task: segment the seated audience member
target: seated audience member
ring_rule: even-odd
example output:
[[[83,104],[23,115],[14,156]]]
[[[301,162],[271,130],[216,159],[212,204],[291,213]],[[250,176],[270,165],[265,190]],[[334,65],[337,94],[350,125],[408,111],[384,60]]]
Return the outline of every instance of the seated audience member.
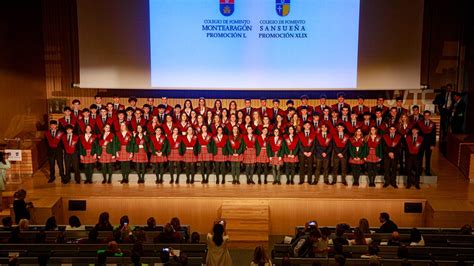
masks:
[[[116,229],[123,231],[125,230],[132,231],[133,231],[134,227],[130,225],[129,217],[126,215],[125,215],[120,218],[120,219],[118,227]]]
[[[20,233],[20,228],[18,227],[16,227],[11,231],[10,236],[8,240],[8,243],[13,244],[22,243],[25,241],[21,238]]]
[[[3,231],[10,231],[14,228],[12,227],[13,225],[13,221],[11,217],[10,216],[2,218],[2,223],[3,227],[0,229]]]
[[[99,250],[98,253],[100,253],[102,252],[106,254],[106,256],[111,257],[120,257],[124,256],[124,254],[118,246],[117,242],[113,241],[110,241],[107,245],[107,249],[105,250]]]
[[[290,254],[291,254],[295,257],[303,258],[306,257],[313,257],[315,256],[315,252],[314,247],[317,243],[318,240],[321,236],[319,232],[319,230],[315,230],[308,233],[310,234],[304,235],[302,236],[295,241],[290,248]]]
[[[253,258],[250,264],[250,266],[271,266],[273,265],[271,261],[266,254],[264,247],[260,245],[255,248]]]
[[[88,234],[88,238],[84,239],[81,239],[77,242],[80,244],[100,244],[105,242],[98,238],[99,236],[99,232],[95,229],[91,229]]]
[[[387,245],[390,246],[400,246],[401,242],[400,239],[400,235],[398,231],[394,231],[391,235],[391,237],[388,242]]]
[[[99,219],[97,224],[95,225],[95,229],[99,231],[111,231],[113,230],[113,226],[111,224],[109,220],[109,214],[108,212],[104,212],[99,215]]]
[[[363,218],[359,220],[359,224],[358,228],[366,235],[370,235],[374,233],[374,231],[371,231],[370,228],[368,220],[364,218]]]
[[[336,244],[343,245],[349,245],[348,239],[344,236],[345,230],[346,232],[344,224],[339,224],[336,226],[336,230],[335,233],[336,237],[329,242],[329,244],[338,245]]]
[[[29,220],[25,219],[21,219],[18,224],[18,229],[19,227],[20,231],[27,231],[29,228]]]
[[[303,229],[298,229],[295,235],[292,240],[292,242],[293,242],[300,237],[304,235],[306,235],[315,230],[318,230],[318,225],[317,221],[313,220],[314,221],[309,221],[305,223],[305,225]]]
[[[143,230],[148,231],[158,231],[158,227],[156,225],[156,221],[154,217],[151,217],[147,219],[147,226],[144,227]]]
[[[378,245],[374,243],[373,243],[368,246],[368,253],[364,255],[361,256],[361,258],[366,259],[370,259],[375,258],[380,259],[379,255],[378,257],[379,250]]]
[[[354,239],[350,240],[349,241],[349,245],[367,245],[371,243],[373,239],[369,238],[365,238],[365,236],[361,229],[359,228],[355,228],[354,233]]]
[[[56,238],[55,243],[60,244],[64,244],[66,243],[66,239],[64,231],[63,231],[59,232],[59,233]]]
[[[66,227],[65,229],[66,231],[81,230],[85,230],[85,225],[82,225],[79,218],[76,216],[74,215],[69,218],[69,223]]]
[[[330,251],[329,244],[329,237],[331,234],[331,233],[330,229],[325,227],[326,228],[321,228],[320,233],[321,231],[321,238],[319,238],[314,248],[315,256],[316,257],[320,257],[324,258],[328,257],[328,252]]]
[[[35,237],[35,242],[33,243],[40,244],[46,243],[46,234],[44,230],[42,230],[36,234]]]
[[[462,226],[460,230],[460,234],[463,235],[472,235],[472,228],[470,224],[466,224]]]
[[[181,243],[183,238],[181,234],[180,233],[175,231],[173,227],[169,222],[168,224],[166,224],[164,228],[164,232],[160,233],[154,240],[154,243]]]
[[[174,230],[179,232],[182,233],[185,241],[188,242],[189,238],[189,235],[186,229],[182,227],[181,228],[180,219],[177,217],[173,217],[170,222],[171,225],[173,226]]]
[[[193,232],[191,235],[191,244],[199,244],[200,242],[200,236],[198,232]]]
[[[137,242],[144,243],[147,241],[146,232],[144,230],[140,229],[138,230],[136,230],[133,234],[133,238],[131,239],[133,242],[134,243],[139,243]]]
[[[48,218],[45,224],[45,231],[54,231],[58,230],[58,228],[55,216],[52,216]]]
[[[27,194],[25,190],[21,189],[14,193],[14,195],[13,208],[15,216],[15,223],[18,224],[21,219],[25,219],[30,220],[31,216],[30,218],[29,208],[32,208],[33,206],[32,204],[25,201],[26,195]]]
[[[425,246],[425,242],[422,236],[420,231],[418,229],[414,228],[410,231],[410,246]]]
[[[382,233],[391,233],[395,231],[398,231],[398,227],[391,219],[390,221],[390,217],[388,213],[382,212],[381,214],[380,212],[379,220],[382,224],[380,227],[379,231]]]
[[[223,226],[223,224],[219,222],[214,223],[214,224],[211,232],[207,234],[207,248],[208,250],[206,258],[206,266],[232,266],[232,259],[228,250],[227,245],[229,238],[226,234],[225,229],[225,222]]]

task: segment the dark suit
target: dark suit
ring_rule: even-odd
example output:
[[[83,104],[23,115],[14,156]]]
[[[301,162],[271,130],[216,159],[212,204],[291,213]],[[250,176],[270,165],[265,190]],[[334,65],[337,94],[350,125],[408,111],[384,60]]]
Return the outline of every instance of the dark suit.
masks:
[[[437,94],[433,102],[433,104],[437,105],[438,109],[440,113],[440,119],[441,119],[440,123],[441,129],[440,136],[443,141],[446,137],[448,132],[450,119],[451,117],[451,109],[454,103],[453,94],[453,93],[448,91],[444,89],[441,89],[439,94]]]
[[[389,220],[382,224],[379,230],[377,230],[381,233],[393,233],[394,231],[398,231],[398,227],[393,221]]]

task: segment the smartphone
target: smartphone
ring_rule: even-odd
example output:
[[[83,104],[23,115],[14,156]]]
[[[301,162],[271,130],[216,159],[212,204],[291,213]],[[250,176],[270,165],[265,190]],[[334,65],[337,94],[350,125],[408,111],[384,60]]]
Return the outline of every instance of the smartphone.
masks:
[[[226,221],[222,220],[218,222],[220,223],[218,224],[224,225],[226,223],[224,222]]]
[[[163,247],[162,252],[170,252],[170,249],[168,248],[164,248]]]
[[[312,221],[310,221],[309,224],[311,226],[315,226],[316,224],[316,222]]]

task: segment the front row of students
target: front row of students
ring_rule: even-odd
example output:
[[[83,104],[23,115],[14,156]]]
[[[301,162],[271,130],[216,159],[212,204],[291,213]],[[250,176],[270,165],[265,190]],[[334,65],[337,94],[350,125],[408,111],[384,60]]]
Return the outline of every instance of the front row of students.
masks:
[[[73,126],[66,126],[66,133],[58,130],[56,121],[50,121],[50,130],[44,134],[48,144],[48,152],[50,167],[50,183],[55,181],[55,163],[58,164],[62,183],[69,183],[72,168],[76,183],[80,183],[79,160],[83,165],[86,178],[85,183],[91,183],[94,166],[100,162],[103,178],[103,184],[112,182],[112,170],[114,164],[119,163],[122,176],[121,183],[129,183],[130,163],[135,162],[139,183],[144,183],[147,164],[153,165],[157,184],[163,183],[163,176],[167,168],[171,176],[170,184],[179,183],[180,174],[185,173],[187,184],[193,184],[197,166],[199,165],[203,184],[208,183],[210,174],[214,170],[217,184],[224,184],[226,175],[226,163],[230,163],[230,171],[233,184],[238,184],[242,165],[247,179],[247,184],[255,184],[253,177],[256,172],[259,184],[267,184],[267,178],[271,171],[274,184],[280,185],[282,172],[286,174],[286,184],[295,184],[294,178],[299,167],[299,185],[306,181],[310,184],[317,184],[321,173],[325,184],[335,184],[337,175],[341,174],[343,184],[347,185],[346,179],[348,164],[354,177],[353,185],[358,186],[360,176],[364,168],[368,171],[369,186],[375,186],[375,178],[381,163],[384,170],[385,187],[392,186],[397,188],[396,177],[398,163],[402,164],[404,157],[408,177],[407,188],[414,186],[419,189],[421,163],[419,153],[424,138],[418,135],[419,127],[413,127],[410,134],[400,136],[395,126],[390,126],[387,134],[379,135],[376,127],[372,126],[366,137],[359,127],[352,136],[346,135],[344,123],[337,124],[337,131],[331,134],[326,125],[322,124],[318,130],[313,130],[310,122],[304,123],[302,130],[298,134],[293,126],[289,126],[285,133],[276,128],[271,131],[265,127],[256,136],[251,126],[247,126],[245,134],[241,134],[241,129],[236,124],[229,135],[224,134],[224,127],[217,127],[215,135],[209,134],[207,125],[203,125],[198,133],[190,126],[183,135],[176,126],[167,137],[160,125],[155,128],[153,134],[149,134],[138,124],[136,132],[130,132],[124,122],[120,126],[120,131],[113,134],[109,125],[105,125],[101,135],[93,135],[91,125],[85,126],[85,133],[78,136],[73,134]],[[332,181],[328,181],[330,166],[332,166]]]

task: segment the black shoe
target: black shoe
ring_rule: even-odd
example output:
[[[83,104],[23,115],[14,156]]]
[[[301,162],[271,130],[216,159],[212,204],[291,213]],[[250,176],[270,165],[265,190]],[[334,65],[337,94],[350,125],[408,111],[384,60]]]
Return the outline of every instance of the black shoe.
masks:
[[[106,184],[107,182],[107,180],[105,178],[102,182],[102,184]]]
[[[156,184],[160,184],[160,180],[156,180],[155,183]]]
[[[238,180],[237,179],[236,184],[239,184],[240,186],[240,181]]]
[[[432,175],[431,172],[427,171],[429,172],[425,172],[425,176],[431,176]]]
[[[224,178],[221,182],[221,184],[225,184],[225,180]]]
[[[415,188],[419,190],[420,189],[421,189],[419,184],[417,184],[416,183]]]
[[[304,181],[300,181],[299,183],[298,181],[298,185],[300,185],[304,184]]]
[[[396,189],[398,189],[398,188],[397,184],[392,184],[392,187]]]
[[[324,184],[329,185],[329,181],[324,181]]]
[[[407,184],[406,187],[406,189],[410,189],[412,185],[411,184]]]
[[[343,185],[346,186],[348,185],[347,182],[342,182]]]
[[[125,182],[126,181],[122,179],[120,182],[120,184],[124,184]]]
[[[383,185],[383,188],[387,188],[389,185],[390,184],[386,183]]]
[[[329,184],[331,185],[335,185],[336,183],[337,182],[333,181]]]
[[[375,183],[369,183],[369,187],[375,187],[376,186]]]
[[[262,184],[261,180],[258,180],[258,184],[261,185]]]
[[[256,183],[252,180],[250,180],[250,184],[254,184]]]
[[[281,185],[281,182],[280,181],[276,182],[279,184],[277,185]]]
[[[359,184],[360,183],[357,182],[353,183],[353,186],[359,186]]]
[[[81,182],[79,181],[74,182],[77,184],[81,184]]]
[[[264,184],[268,184],[268,181],[266,180],[264,180]]]
[[[286,185],[289,185],[290,184],[290,180],[287,180]]]
[[[174,181],[172,177],[169,183],[170,184],[174,184]]]
[[[294,180],[292,180],[290,181],[291,185],[294,185],[294,183],[295,185]]]
[[[55,180],[55,178],[49,178],[48,181],[48,183],[53,183]]]

